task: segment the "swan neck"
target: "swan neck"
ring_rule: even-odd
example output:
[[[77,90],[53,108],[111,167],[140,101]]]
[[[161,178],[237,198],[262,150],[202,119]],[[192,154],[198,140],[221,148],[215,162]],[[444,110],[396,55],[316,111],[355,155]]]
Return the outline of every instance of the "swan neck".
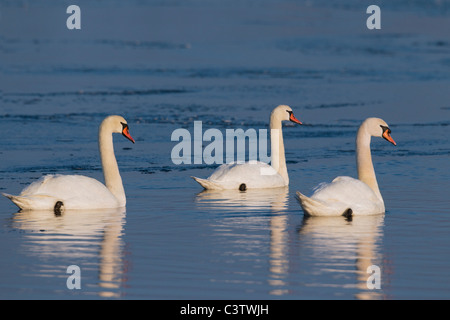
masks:
[[[118,166],[114,152],[112,132],[108,127],[102,124],[99,131],[99,148],[105,183],[106,186],[119,202],[120,206],[125,206],[126,202],[126,198]]]
[[[371,140],[371,136],[363,125],[358,131],[356,142],[357,169],[358,171],[358,179],[363,182],[367,184],[374,192],[381,201],[383,201],[378,185],[373,165],[370,146]]]
[[[270,122],[271,147],[271,165],[285,181],[285,185],[289,185],[289,178],[287,170],[285,155],[285,151],[282,130],[282,124],[281,120],[277,119],[272,115]]]

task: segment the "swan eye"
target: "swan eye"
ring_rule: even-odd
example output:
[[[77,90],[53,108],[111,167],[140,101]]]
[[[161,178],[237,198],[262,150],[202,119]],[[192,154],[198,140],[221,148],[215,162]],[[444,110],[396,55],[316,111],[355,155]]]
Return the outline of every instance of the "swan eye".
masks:
[[[135,141],[131,136],[129,132],[129,128],[127,124],[122,122],[121,123],[123,127],[122,131],[122,135],[128,139],[132,142],[135,143]]]
[[[383,130],[382,137],[386,140],[390,142],[395,145],[396,145],[396,143],[391,136],[391,131],[389,127],[380,125],[380,126]]]
[[[291,121],[298,124],[303,124],[294,116],[293,111],[289,110],[286,110],[287,113],[288,111],[289,117],[289,121]]]
[[[391,134],[391,130],[390,128],[386,126],[380,125],[381,129],[382,127],[383,133],[384,135],[387,130],[388,135],[389,134]]]
[[[122,127],[122,133],[124,133],[122,134],[129,133],[129,128],[127,124],[122,122],[121,121]]]

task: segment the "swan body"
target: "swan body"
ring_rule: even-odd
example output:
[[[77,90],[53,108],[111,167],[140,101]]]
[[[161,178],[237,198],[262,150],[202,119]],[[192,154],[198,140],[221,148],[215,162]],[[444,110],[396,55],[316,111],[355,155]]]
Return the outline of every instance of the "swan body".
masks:
[[[297,197],[306,215],[315,216],[358,215],[367,215],[385,213],[385,207],[383,199],[379,190],[372,161],[370,149],[370,144],[371,136],[382,137],[393,144],[397,145],[390,135],[391,131],[388,126],[382,119],[376,118],[367,118],[361,125],[358,131],[356,141],[357,164],[358,170],[358,179],[350,177],[342,176],[336,178],[330,183],[323,183],[316,187],[312,196],[308,197],[297,191]]]
[[[366,184],[360,180],[345,176],[335,178],[331,183],[323,183],[316,188],[314,194],[309,198],[297,191],[297,195],[305,212],[313,216],[332,216],[350,214],[367,215],[385,212],[384,202],[376,196],[372,189]]]
[[[125,207],[126,203],[126,198],[116,160],[113,147],[112,133],[121,133],[128,139],[134,143],[134,139],[131,137],[126,120],[120,116],[109,116],[101,123],[99,131],[99,146],[105,181],[105,185],[95,179],[89,177],[78,175],[47,175],[34,182],[27,187],[17,196],[7,194],[3,194],[19,207],[22,210],[55,210],[57,208],[81,210],[86,209],[108,209]]]
[[[53,210],[57,202],[61,201],[66,209],[78,209],[76,210],[99,208],[105,208],[105,209],[122,207],[120,202],[109,190],[105,185],[95,179],[89,177],[78,175],[47,175],[34,182],[22,191],[19,196],[15,196],[3,194],[17,205],[21,210]]]
[[[271,165],[257,161],[252,161],[245,163],[232,163],[222,164],[206,179],[191,177],[206,189],[215,190],[228,190],[232,189],[244,191],[248,189],[267,188],[274,188],[288,186],[289,182],[285,158],[285,153],[282,132],[282,121],[291,121],[295,123],[302,124],[298,119],[296,119],[291,108],[285,105],[280,105],[273,110],[270,117],[271,151]]]
[[[286,184],[285,180],[278,174],[272,166],[262,162],[249,162],[241,164],[237,163],[224,164],[217,168],[208,179],[204,179],[193,177],[198,183],[206,189],[217,190],[222,190],[239,189],[243,191],[247,189],[284,187]]]

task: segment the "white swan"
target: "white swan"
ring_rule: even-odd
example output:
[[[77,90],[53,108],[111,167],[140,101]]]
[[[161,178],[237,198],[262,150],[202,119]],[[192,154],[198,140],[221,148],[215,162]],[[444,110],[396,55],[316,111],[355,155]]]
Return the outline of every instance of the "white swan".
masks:
[[[286,165],[284,145],[282,131],[282,121],[291,121],[298,124],[302,124],[294,115],[292,109],[288,106],[284,105],[280,105],[273,110],[270,117],[271,155],[271,165],[262,162],[252,161],[245,163],[237,163],[223,164],[213,172],[211,176],[206,179],[191,177],[206,189],[217,190],[222,190],[233,189],[242,191],[248,189],[286,187],[289,183],[289,179]]]
[[[385,212],[384,202],[378,186],[372,161],[370,146],[371,136],[382,137],[393,144],[397,145],[391,136],[391,131],[384,120],[377,118],[367,118],[361,125],[358,131],[356,139],[356,152],[358,175],[358,179],[344,176],[335,178],[331,183],[324,183],[320,184],[312,196],[308,197],[297,191],[297,196],[305,214],[312,216],[324,216],[347,215],[353,214],[358,215],[380,214]]]
[[[99,147],[105,182],[105,185],[98,181],[92,178],[78,175],[48,175],[44,176],[24,189],[19,196],[15,196],[7,194],[2,194],[7,197],[22,210],[54,210],[59,212],[63,209],[104,209],[125,207],[126,203],[126,198],[116,159],[114,153],[112,133],[121,133],[128,139],[134,143],[134,139],[130,135],[128,126],[126,121],[123,117],[113,115],[104,119],[99,128]]]

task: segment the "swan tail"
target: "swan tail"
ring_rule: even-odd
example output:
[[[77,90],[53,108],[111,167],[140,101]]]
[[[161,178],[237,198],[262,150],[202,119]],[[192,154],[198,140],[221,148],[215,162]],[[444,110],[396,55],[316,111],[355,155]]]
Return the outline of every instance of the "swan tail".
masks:
[[[347,213],[351,213],[351,209],[347,208],[345,209],[332,207],[320,201],[308,197],[297,191],[296,193],[296,197],[306,215],[313,216],[333,216],[344,215]]]
[[[31,204],[30,200],[26,197],[10,195],[10,194],[3,193],[1,194],[11,200],[14,204],[20,208],[20,209],[25,210],[29,208],[31,208]]]
[[[207,179],[203,179],[195,177],[190,177],[192,178],[197,182],[204,188],[210,190],[222,190],[223,188],[223,187],[213,181]]]
[[[16,196],[4,193],[1,194],[8,198],[17,206],[22,210],[40,210],[53,209],[55,205],[56,201],[53,197],[48,196],[44,195],[34,195],[33,197],[29,196]],[[39,206],[36,200],[39,200]]]

